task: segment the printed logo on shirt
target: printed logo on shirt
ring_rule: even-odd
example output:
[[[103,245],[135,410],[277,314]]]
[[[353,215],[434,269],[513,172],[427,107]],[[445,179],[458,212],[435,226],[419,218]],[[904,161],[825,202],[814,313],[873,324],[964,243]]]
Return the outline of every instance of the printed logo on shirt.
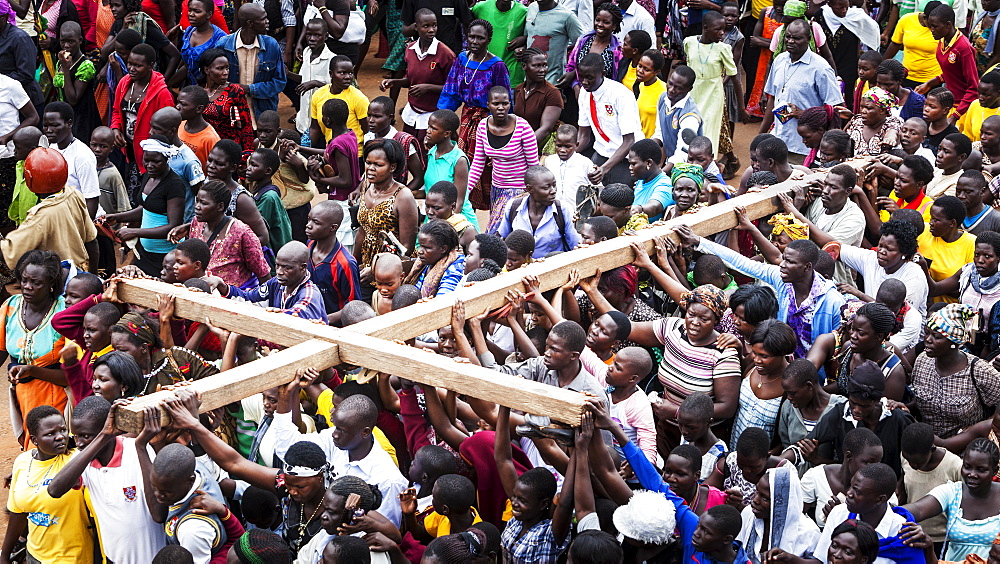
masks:
[[[455,14],[455,9],[452,7],[442,7],[442,16],[454,16]]]
[[[431,61],[429,65],[429,67],[431,70],[435,69],[437,65],[437,61]]]
[[[135,502],[137,499],[137,488],[134,486],[123,487],[123,493],[125,498],[127,502]]]
[[[167,536],[173,536],[175,533],[176,527],[179,520],[179,515],[169,519],[165,524],[165,531]]]
[[[59,524],[59,519],[46,513],[38,512],[32,512],[28,514],[28,520],[36,526],[43,527],[47,527]]]
[[[607,116],[611,117],[615,115],[614,108],[614,106],[610,104],[605,104],[605,109]]]
[[[957,54],[953,51],[948,54],[948,61],[951,65],[952,64],[956,63],[957,59]]]

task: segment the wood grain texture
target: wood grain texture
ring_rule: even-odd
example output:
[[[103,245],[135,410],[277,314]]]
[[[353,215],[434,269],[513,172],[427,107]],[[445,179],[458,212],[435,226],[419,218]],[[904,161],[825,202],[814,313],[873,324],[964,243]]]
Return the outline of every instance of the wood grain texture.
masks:
[[[175,294],[175,317],[211,324],[239,334],[265,340],[283,346],[292,346],[324,334],[326,340],[331,340],[337,329],[282,313],[270,312],[253,304],[229,299],[150,279],[119,280],[117,293],[120,301],[156,309],[160,294]]]
[[[312,367],[330,367],[339,362],[338,346],[333,343],[313,339],[272,354],[251,363],[193,382],[188,387],[202,393],[201,412],[209,411],[271,388],[289,383],[295,378],[297,370]],[[157,405],[174,394],[171,390],[163,390],[137,399],[118,410],[115,423],[118,429],[126,432],[137,433],[143,429],[143,411],[146,406]],[[169,424],[169,417],[161,409],[161,425]]]
[[[576,426],[580,421],[587,398],[580,393],[504,374],[465,362],[457,362],[444,356],[398,343],[362,335],[346,334],[344,339],[339,342],[341,359],[345,362],[373,368],[421,383],[431,385],[493,402],[529,413],[547,415],[553,419]]]
[[[457,299],[464,300],[467,316],[471,317],[504,305],[507,291],[523,289],[521,278],[530,275],[538,276],[542,292],[552,289],[566,283],[570,270],[578,269],[583,277],[592,276],[598,268],[604,272],[633,262],[635,257],[630,245],[633,241],[641,242],[650,254],[653,250],[653,238],[667,236],[677,240],[673,230],[677,225],[689,225],[697,235],[706,236],[734,227],[738,224],[733,209],[737,206],[744,206],[750,219],[755,219],[774,213],[779,205],[777,194],[791,190],[798,182],[786,182],[756,193],[746,194],[708,207],[698,212],[671,220],[660,225],[641,230],[634,236],[619,237],[584,248],[566,252],[470,286],[458,288],[455,292],[423,302],[353,325],[345,330],[386,339],[406,340],[450,324],[451,307]]]

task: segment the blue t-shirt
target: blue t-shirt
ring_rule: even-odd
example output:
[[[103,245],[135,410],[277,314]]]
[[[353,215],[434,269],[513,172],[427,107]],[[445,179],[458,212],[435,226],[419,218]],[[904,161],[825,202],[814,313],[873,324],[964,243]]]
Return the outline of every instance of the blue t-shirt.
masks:
[[[663,171],[648,181],[637,180],[634,187],[634,205],[644,206],[651,201],[660,201],[664,209],[675,203],[672,197],[672,186],[669,179]],[[649,218],[650,222],[655,221],[662,218],[662,213],[654,217]]]
[[[190,186],[185,194],[185,204],[184,223],[189,223],[194,216],[194,204],[196,192],[190,188],[198,185],[202,183],[206,180],[201,163],[192,150],[186,145],[182,143],[180,152],[170,159],[168,163],[173,171]]]

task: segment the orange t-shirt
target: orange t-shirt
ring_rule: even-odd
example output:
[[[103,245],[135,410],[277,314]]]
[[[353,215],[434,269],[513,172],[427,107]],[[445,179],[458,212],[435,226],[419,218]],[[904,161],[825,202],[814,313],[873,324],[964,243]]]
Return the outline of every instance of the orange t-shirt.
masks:
[[[206,165],[208,156],[210,152],[215,145],[221,138],[210,124],[206,128],[199,132],[193,134],[186,131],[185,127],[186,121],[183,121],[178,130],[178,135],[182,142],[190,148],[196,155],[204,169]]]

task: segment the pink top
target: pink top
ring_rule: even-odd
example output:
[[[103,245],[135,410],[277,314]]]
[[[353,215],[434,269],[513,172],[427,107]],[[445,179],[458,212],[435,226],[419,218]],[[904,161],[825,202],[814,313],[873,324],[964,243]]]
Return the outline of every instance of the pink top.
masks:
[[[492,186],[507,189],[523,189],[525,185],[524,176],[528,166],[539,165],[537,142],[533,131],[527,121],[520,117],[511,115],[510,118],[516,119],[516,125],[510,139],[502,148],[496,149],[491,146],[488,139],[488,123],[492,116],[480,122],[477,132],[475,151],[468,178],[468,186],[475,186],[480,180],[487,158],[491,160],[493,167]]]
[[[264,256],[259,239],[249,226],[235,218],[230,218],[228,223],[209,245],[211,258],[206,271],[223,279],[226,284],[241,287],[255,274],[261,284],[269,279],[271,269]],[[200,239],[207,243],[212,235],[205,224],[200,222],[197,218],[192,218],[189,237]]]
[[[613,405],[611,409],[611,415],[613,419],[617,420],[631,441],[635,442],[651,462],[655,463],[657,455],[655,422],[650,402],[647,396],[640,390],[634,393],[624,400]],[[594,375],[598,380],[601,386],[607,386],[606,379],[608,365],[587,346],[579,356],[584,370]]]

